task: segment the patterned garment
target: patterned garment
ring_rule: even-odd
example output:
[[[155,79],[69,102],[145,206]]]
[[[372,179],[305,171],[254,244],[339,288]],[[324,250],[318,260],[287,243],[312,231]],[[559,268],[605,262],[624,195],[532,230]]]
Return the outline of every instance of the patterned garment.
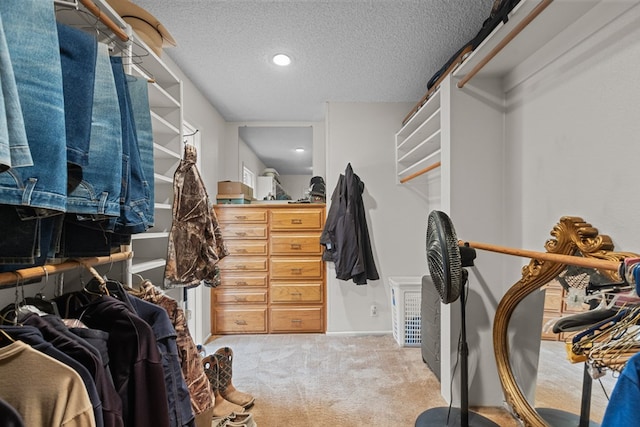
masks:
[[[164,283],[165,287],[183,287],[192,288],[204,283],[210,286],[216,286],[219,280],[217,265],[218,260],[227,255],[228,251],[222,237],[214,211],[210,208],[208,195],[196,166],[197,154],[194,146],[187,144],[184,150],[184,156],[175,172],[173,181],[174,197],[172,212],[172,224],[169,237]]]
[[[166,310],[177,333],[177,344],[181,367],[191,398],[192,407],[195,415],[202,413],[214,406],[215,398],[204,370],[201,358],[196,346],[190,334],[184,312],[178,305],[177,301],[163,293],[160,289],[153,285],[150,281],[146,280],[140,284],[139,291],[131,291],[134,295],[142,299],[160,306]]]

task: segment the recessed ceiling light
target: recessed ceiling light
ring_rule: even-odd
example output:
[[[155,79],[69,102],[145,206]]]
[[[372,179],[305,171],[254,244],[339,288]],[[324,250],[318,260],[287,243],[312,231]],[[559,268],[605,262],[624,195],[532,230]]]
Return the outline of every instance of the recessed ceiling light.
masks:
[[[295,149],[295,151],[300,153],[305,151],[305,149],[301,147],[299,147]]]
[[[291,64],[291,59],[288,55],[284,54],[277,54],[273,56],[272,60],[274,64],[281,66],[287,66]]]

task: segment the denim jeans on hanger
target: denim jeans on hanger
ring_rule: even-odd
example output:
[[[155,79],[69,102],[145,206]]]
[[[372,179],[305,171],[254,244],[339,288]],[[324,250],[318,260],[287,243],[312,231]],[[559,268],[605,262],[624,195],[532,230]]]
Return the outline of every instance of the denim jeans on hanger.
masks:
[[[148,229],[148,225],[145,214],[148,209],[149,197],[148,184],[145,178],[141,162],[128,87],[127,77],[124,72],[122,57],[112,55],[111,60],[119,103],[122,123],[123,157],[122,187],[120,197],[120,217],[116,220],[115,233],[130,234],[142,233]]]
[[[147,223],[149,227],[154,226],[154,203],[155,199],[154,192],[154,172],[153,143],[152,126],[148,93],[148,83],[146,79],[133,76],[127,76],[128,87],[131,101],[141,163],[143,172],[146,179],[148,192],[148,208],[146,214]]]
[[[65,113],[65,123],[67,146],[67,156],[69,183],[70,190],[74,188],[82,178],[82,168],[88,166],[92,118],[92,111],[94,100],[94,83],[96,71],[97,40],[95,36],[83,31],[57,22],[57,28],[60,47]]]
[[[30,151],[34,166],[13,168],[0,174],[0,204],[27,206],[46,210],[37,213],[43,216],[63,212],[66,207],[67,180],[66,165],[66,146],[64,106],[60,55],[53,1],[48,0],[1,0],[0,5],[0,14],[3,20],[4,32],[14,73]]]
[[[120,215],[120,199],[122,171],[122,136],[120,110],[116,88],[107,45],[100,43],[97,48],[98,52],[95,65],[95,74],[90,123],[90,143],[88,147],[88,164],[83,168],[82,179],[76,187],[68,194],[67,207],[67,213],[75,213],[98,220],[108,217],[116,217]]]
[[[33,166],[27,139],[24,121],[18,95],[16,82],[6,40],[1,15],[0,18],[0,173],[11,167]]]
[[[6,104],[16,114],[22,114],[32,162],[30,166],[14,167],[0,174],[0,224],[4,224],[0,244],[0,255],[0,263],[4,264],[17,262],[29,264],[49,255],[49,249],[56,245],[55,230],[42,234],[43,218],[54,217],[46,224],[53,226],[57,218],[66,208],[67,179],[66,166],[66,142],[61,62],[53,2],[49,0],[1,0],[0,11],[11,68],[15,77],[18,98]],[[15,220],[21,225],[15,227],[4,227]],[[49,241],[40,241],[45,234],[51,237]],[[8,70],[3,62],[3,73]]]

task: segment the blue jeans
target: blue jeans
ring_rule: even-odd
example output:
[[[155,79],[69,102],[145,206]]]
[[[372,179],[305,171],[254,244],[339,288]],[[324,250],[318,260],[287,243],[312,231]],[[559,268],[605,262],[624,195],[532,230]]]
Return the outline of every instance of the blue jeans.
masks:
[[[67,212],[80,214],[84,216],[91,216],[95,219],[103,219],[107,216],[116,217],[120,215],[120,200],[122,165],[122,136],[120,112],[116,88],[107,46],[101,43],[98,47],[98,52],[95,65],[95,82],[92,101],[92,116],[90,120],[90,141],[87,167],[83,168],[82,179],[68,195],[67,204]]]
[[[146,181],[148,193],[148,208],[146,212],[146,220],[149,227],[154,226],[154,178],[153,143],[152,126],[148,94],[148,83],[145,79],[132,76],[127,76],[127,81],[132,107],[142,168]]]
[[[94,101],[94,83],[96,68],[97,40],[95,36],[81,30],[59,23],[57,27],[60,49],[63,83],[67,148],[67,162],[82,167],[89,165],[89,149],[91,130],[92,110]],[[81,172],[81,168],[76,169]]]
[[[142,168],[137,141],[137,137],[132,112],[132,107],[127,85],[127,77],[124,72],[121,57],[112,56],[111,60],[120,108],[120,115],[122,122],[122,144],[123,161],[122,184],[120,195],[120,215],[116,222],[115,229],[116,233],[129,234],[142,233],[148,229],[146,216],[149,200],[148,186]]]
[[[37,214],[44,216],[61,212],[66,209],[67,178],[64,104],[60,55],[53,2],[49,0],[1,0],[0,5],[0,14],[3,20],[4,32],[13,69],[33,165],[10,169],[0,174],[0,204],[34,207],[44,209]]]
[[[5,35],[1,15],[0,18],[0,173],[11,167],[21,167],[33,165],[27,139],[24,121],[18,95],[17,87]]]
[[[0,272],[10,271],[35,266],[40,266],[54,259],[59,249],[63,214],[56,215],[43,218],[35,217],[25,218],[23,210],[33,210],[29,208],[23,208],[7,205],[0,205],[0,222],[6,227],[0,242]]]

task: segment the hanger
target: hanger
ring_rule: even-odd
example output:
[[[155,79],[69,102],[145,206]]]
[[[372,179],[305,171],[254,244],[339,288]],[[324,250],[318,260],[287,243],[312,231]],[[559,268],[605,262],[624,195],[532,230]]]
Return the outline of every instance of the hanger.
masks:
[[[39,310],[48,314],[59,316],[59,311],[56,302],[52,300],[47,300],[42,292],[47,285],[49,277],[47,272],[46,266],[42,266],[45,274],[45,279],[44,284],[40,290],[36,293],[34,297],[25,297],[23,300],[23,304],[33,306]]]
[[[602,355],[616,348],[621,349],[625,346],[625,342],[624,338],[630,335],[635,338],[639,335],[638,322],[640,319],[640,304],[632,307],[624,307],[614,316],[598,323],[573,337],[567,344],[567,351],[569,359],[574,363],[582,361],[593,360],[596,354]],[[619,367],[618,363],[606,367]]]
[[[83,266],[90,272],[93,277],[82,290],[89,294],[100,297],[104,295],[110,296],[109,291],[107,287],[107,283],[105,279],[99,274],[95,268],[83,260],[79,258],[78,262]]]
[[[7,332],[0,328],[0,346],[4,347],[13,343],[15,343],[15,339],[10,336]]]

